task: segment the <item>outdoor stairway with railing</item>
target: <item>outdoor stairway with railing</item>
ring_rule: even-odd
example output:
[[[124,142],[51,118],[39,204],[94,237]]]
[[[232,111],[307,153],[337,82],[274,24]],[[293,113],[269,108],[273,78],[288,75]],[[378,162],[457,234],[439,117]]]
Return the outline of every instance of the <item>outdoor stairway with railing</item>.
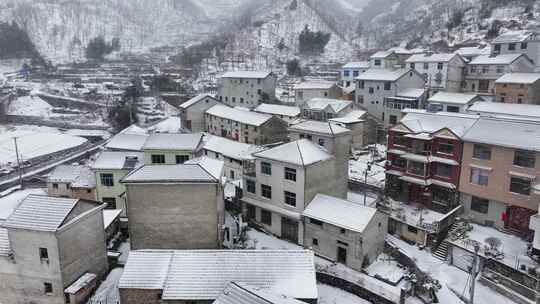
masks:
[[[458,236],[463,234],[462,230],[463,226],[460,222],[454,222],[448,230],[446,238],[442,240],[435,250],[432,253],[433,256],[443,261],[446,261],[450,244],[447,240],[452,237]]]

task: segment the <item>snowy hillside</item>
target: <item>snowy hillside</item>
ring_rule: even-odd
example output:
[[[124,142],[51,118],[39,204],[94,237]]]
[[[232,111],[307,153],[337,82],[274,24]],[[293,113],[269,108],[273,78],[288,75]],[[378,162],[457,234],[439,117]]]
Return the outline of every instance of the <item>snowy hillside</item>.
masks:
[[[69,61],[79,59],[84,56],[83,49],[89,40],[99,35],[103,36],[108,40],[116,37],[120,38],[123,51],[130,51],[158,46],[169,45],[175,46],[199,40],[212,30],[214,22],[206,15],[212,16],[217,13],[211,9],[219,9],[223,12],[226,7],[231,9],[241,0],[221,0],[217,1],[205,0],[194,1],[188,0],[82,0],[73,1],[53,0],[0,0],[0,21],[15,21],[28,32],[32,40],[42,55],[54,62]]]
[[[359,19],[362,23],[362,36],[357,42],[365,48],[382,48],[392,46],[402,42],[409,43],[413,45],[428,45],[434,43],[441,45],[456,45],[471,42],[484,42],[489,41],[500,32],[506,29],[519,29],[537,27],[540,14],[540,0],[503,0],[499,1],[481,0],[411,0],[407,1],[391,0],[372,0],[361,13]]]

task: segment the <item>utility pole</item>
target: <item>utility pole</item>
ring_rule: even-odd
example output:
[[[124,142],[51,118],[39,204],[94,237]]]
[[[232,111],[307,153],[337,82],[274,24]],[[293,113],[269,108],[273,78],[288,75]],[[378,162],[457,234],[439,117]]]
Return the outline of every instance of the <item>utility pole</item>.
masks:
[[[19,181],[21,188],[23,187],[23,183],[22,172],[21,163],[18,150],[17,137],[13,137],[15,149],[16,154],[17,164],[18,167]]]
[[[475,282],[478,271],[478,259],[479,245],[475,243],[474,250],[475,251],[471,270],[471,280],[469,292],[469,304],[474,304]]]

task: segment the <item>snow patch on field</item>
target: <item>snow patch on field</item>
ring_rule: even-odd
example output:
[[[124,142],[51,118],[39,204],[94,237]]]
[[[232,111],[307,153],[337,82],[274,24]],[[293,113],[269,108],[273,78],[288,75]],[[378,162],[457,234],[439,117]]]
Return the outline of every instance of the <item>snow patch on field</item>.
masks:
[[[323,284],[317,284],[317,288],[319,293],[319,299],[318,303],[323,304],[370,304],[370,302],[350,293],[329,285]]]

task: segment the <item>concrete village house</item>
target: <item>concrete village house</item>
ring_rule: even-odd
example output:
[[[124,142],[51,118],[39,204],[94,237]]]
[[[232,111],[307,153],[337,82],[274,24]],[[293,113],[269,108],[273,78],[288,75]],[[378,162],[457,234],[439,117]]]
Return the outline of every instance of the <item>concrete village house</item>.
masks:
[[[521,31],[509,31],[500,35],[492,41],[492,47],[491,51],[492,55],[507,54],[526,54],[534,64],[536,72],[540,72],[540,35],[538,32],[529,30],[523,30]]]
[[[36,303],[52,304],[63,303],[83,304],[101,279],[107,274],[108,268],[106,242],[102,211],[105,205],[97,202],[80,199],[51,197],[35,195],[29,195],[17,206],[5,222],[0,223],[0,283],[0,293],[2,301],[15,304]]]
[[[278,236],[296,243],[302,244],[304,232],[301,223],[301,214],[309,202],[319,193],[331,195],[340,198],[346,198],[347,190],[348,171],[347,166],[349,145],[341,149],[347,150],[345,155],[340,149],[335,158],[319,146],[306,139],[302,139],[253,154],[255,161],[244,171],[244,195],[241,199],[244,205],[244,212],[247,218],[254,221]]]
[[[345,116],[348,113],[352,111],[353,107],[353,102],[345,100],[332,99],[328,98],[312,98],[300,106],[302,113],[302,117],[305,119],[309,119],[319,121],[327,121],[328,119]]]
[[[215,105],[219,103],[216,99],[209,95],[203,94],[194,97],[187,101],[183,103],[179,106],[181,123],[182,127],[193,132],[203,132],[205,129],[205,112],[210,108]]]
[[[219,78],[218,87],[217,99],[220,102],[232,107],[239,106],[252,109],[263,103],[267,103],[275,98],[275,93],[277,78],[275,74],[269,71],[237,71],[233,72],[227,72]]]
[[[333,99],[340,98],[342,94],[341,90],[335,82],[330,81],[316,80],[308,81],[297,84],[294,88],[296,105],[300,106],[313,98],[328,98]]]
[[[423,76],[427,85],[434,93],[439,91],[458,92],[461,90],[463,79],[463,70],[466,64],[459,54],[453,53],[439,53],[435,54],[429,53],[427,54],[421,54],[413,55],[406,60],[407,67],[415,70]]]
[[[386,186],[390,199],[383,207],[390,215],[389,232],[424,245],[429,245],[436,241],[438,234],[445,232],[461,209],[458,192],[460,177],[464,134],[477,120],[477,116],[473,115],[446,113],[430,113],[421,111],[409,113],[395,126],[389,129],[387,157]]]
[[[96,200],[96,179],[90,167],[79,165],[61,165],[54,168],[54,169],[47,177],[47,192],[49,196],[78,198],[92,200]]]
[[[206,127],[206,131],[211,134],[227,138],[243,143],[261,145],[279,142],[286,140],[286,130],[288,123],[272,115],[253,112],[229,107],[222,105],[216,105],[205,112]]]

